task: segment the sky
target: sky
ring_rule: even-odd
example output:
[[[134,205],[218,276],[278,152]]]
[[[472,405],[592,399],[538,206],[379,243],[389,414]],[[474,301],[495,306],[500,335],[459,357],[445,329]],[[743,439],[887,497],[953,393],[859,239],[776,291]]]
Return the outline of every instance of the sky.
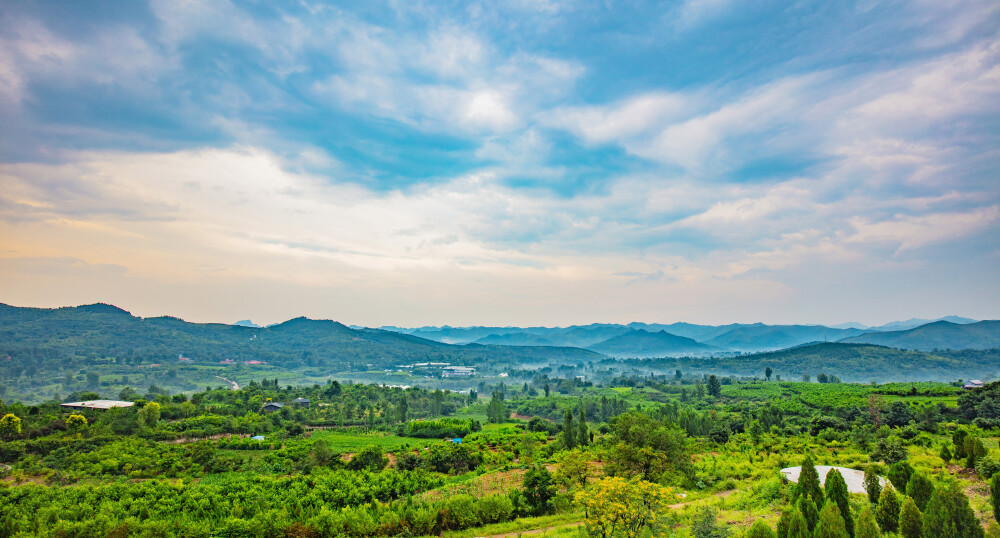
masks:
[[[566,325],[596,322],[795,323],[867,323],[954,314],[980,319],[1000,319],[1000,4],[994,0],[793,2],[716,0],[644,1],[351,2],[184,0],[0,3],[0,303],[46,307],[108,302],[142,316],[171,315],[198,322],[278,322],[301,315],[362,325]]]

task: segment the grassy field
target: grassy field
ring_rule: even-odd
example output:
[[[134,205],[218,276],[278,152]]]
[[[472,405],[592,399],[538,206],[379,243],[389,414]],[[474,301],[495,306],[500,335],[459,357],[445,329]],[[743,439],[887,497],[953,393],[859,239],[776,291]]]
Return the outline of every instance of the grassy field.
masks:
[[[378,446],[385,452],[393,452],[404,448],[423,447],[442,442],[437,440],[408,438],[400,437],[385,433],[354,433],[329,430],[317,430],[312,434],[312,439],[322,439],[330,443],[331,451],[342,453],[354,453],[369,446]]]

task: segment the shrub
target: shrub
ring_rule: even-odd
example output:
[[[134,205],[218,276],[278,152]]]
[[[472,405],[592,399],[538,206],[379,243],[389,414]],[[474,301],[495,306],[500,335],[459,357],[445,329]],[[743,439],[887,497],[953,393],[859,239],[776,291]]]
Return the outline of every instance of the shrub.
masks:
[[[921,473],[915,473],[910,479],[906,487],[906,494],[914,500],[916,506],[920,511],[925,510],[934,490],[934,486],[930,479]]]
[[[912,498],[907,498],[904,502],[900,515],[898,528],[902,538],[922,538],[923,532],[923,524],[921,514],[916,504]]]
[[[874,466],[871,465],[866,468],[864,476],[864,484],[869,500],[872,505],[876,505],[880,497],[882,489],[881,482]]]
[[[856,529],[855,538],[881,538],[881,533],[876,522],[874,514],[869,506],[865,506],[861,511],[858,518]]]
[[[814,538],[849,538],[850,536],[846,528],[844,519],[841,515],[840,509],[835,502],[831,501],[827,502],[819,515],[819,521],[814,532]]]
[[[765,523],[758,519],[751,527],[746,534],[746,538],[777,538],[777,534]]]
[[[928,537],[945,536],[952,538],[984,538],[983,530],[975,516],[968,499],[961,490],[957,483],[951,483],[937,488],[929,501],[924,515],[923,534]]]
[[[896,490],[905,492],[909,481],[914,471],[913,467],[907,462],[902,461],[892,464],[887,474],[887,477]]]
[[[476,508],[480,524],[488,524],[501,522],[509,520],[514,512],[514,507],[512,502],[508,496],[503,494],[496,494],[480,498]]]
[[[388,459],[383,454],[381,448],[373,445],[365,448],[354,455],[347,465],[347,468],[351,470],[366,470],[376,472],[385,468],[388,463]]]
[[[892,487],[886,487],[882,492],[876,510],[876,519],[883,532],[896,532],[898,529],[900,510],[900,505],[898,497]]]

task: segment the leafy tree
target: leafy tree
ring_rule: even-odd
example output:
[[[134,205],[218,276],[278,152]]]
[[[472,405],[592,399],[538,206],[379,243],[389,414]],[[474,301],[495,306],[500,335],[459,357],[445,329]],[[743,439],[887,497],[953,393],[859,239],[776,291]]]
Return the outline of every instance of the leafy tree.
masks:
[[[715,510],[707,505],[699,508],[693,517],[690,528],[693,538],[727,538],[731,533],[729,528],[717,522],[717,514]]]
[[[873,506],[877,504],[881,494],[882,488],[880,479],[873,465],[869,465],[865,470],[864,477],[864,486],[870,502]]]
[[[138,415],[142,424],[149,428],[153,428],[159,420],[161,415],[161,407],[159,403],[155,402],[148,402],[139,411]]]
[[[876,519],[883,532],[896,532],[898,529],[900,510],[900,504],[899,499],[894,489],[890,486],[883,489],[876,510]]]
[[[813,534],[808,527],[808,523],[801,511],[796,509],[791,512],[788,527],[787,538],[812,538]],[[782,538],[780,534],[778,538]]]
[[[66,425],[68,429],[76,431],[82,429],[86,427],[88,423],[87,419],[83,415],[75,414],[71,414],[66,420]]]
[[[559,484],[569,489],[577,486],[582,487],[586,486],[589,477],[591,473],[591,468],[589,464],[587,455],[579,449],[574,450],[563,453],[558,466],[554,474],[554,480]]]
[[[895,489],[905,492],[909,481],[914,471],[913,467],[908,462],[902,461],[891,465],[887,475],[887,477]]]
[[[657,516],[661,511],[670,490],[654,483],[638,479],[626,480],[620,477],[609,477],[598,481],[576,495],[576,501],[584,509],[586,516],[586,527],[589,535],[607,538],[620,536],[629,538],[643,535],[655,523]]]
[[[921,514],[916,504],[912,498],[907,498],[904,502],[901,510],[898,528],[902,538],[922,538],[923,534],[923,524]]]
[[[331,450],[329,441],[323,439],[319,439],[313,443],[310,456],[314,465],[321,467],[329,466],[334,460],[334,455],[332,450]]]
[[[952,439],[955,449],[953,453],[955,459],[962,459],[966,458],[965,445],[965,440],[968,435],[967,431],[963,429],[957,429],[952,435]]]
[[[819,513],[815,504],[808,496],[800,496],[796,504],[798,511],[805,520],[810,536],[814,531],[819,519]]]
[[[865,506],[861,511],[858,518],[855,536],[855,538],[880,538],[881,534],[873,513],[870,506]]]
[[[542,515],[548,513],[551,509],[551,500],[555,494],[555,488],[552,475],[543,467],[537,466],[525,473],[523,484],[523,493],[526,501],[529,506],[532,513],[538,515]]]
[[[709,376],[707,384],[707,391],[710,396],[717,398],[721,395],[721,385],[720,381],[717,376],[713,374]]]
[[[675,424],[668,421],[660,421],[640,412],[629,412],[616,416],[611,422],[610,427],[613,444],[607,456],[605,471],[609,476],[640,476],[645,480],[659,482],[668,475],[690,477],[692,473],[690,458],[685,447],[685,433]]]
[[[847,530],[839,508],[832,500],[828,501],[819,515],[819,521],[814,532],[814,538],[849,538],[850,536]]]
[[[822,506],[824,502],[824,494],[820,482],[816,468],[811,457],[807,456],[805,460],[802,464],[798,483],[793,493],[793,500],[804,496],[810,498],[814,504],[814,508],[818,511],[818,507]],[[810,531],[814,528],[815,524],[810,524]]]
[[[588,428],[586,421],[586,413],[584,407],[580,406],[578,413],[579,416],[578,421],[578,444],[581,446],[585,446],[589,444]]]
[[[7,440],[11,439],[20,434],[22,430],[20,418],[11,413],[6,413],[0,420],[0,437]]]
[[[870,459],[874,461],[881,460],[890,465],[908,459],[908,453],[900,440],[893,437],[879,438],[876,443],[876,447],[870,454]]]
[[[965,495],[958,484],[953,482],[936,488],[927,506],[923,520],[923,533],[925,537],[974,538],[984,538],[984,533]]]
[[[751,420],[746,427],[746,431],[750,436],[753,442],[756,444],[760,443],[761,437],[764,432],[763,428],[758,420]]]
[[[828,504],[832,502],[837,506],[840,515],[843,520],[844,528],[849,536],[854,536],[854,521],[850,511],[849,500],[849,493],[846,482],[838,469],[831,469],[826,476],[825,485],[825,493]]]
[[[942,445],[941,449],[939,453],[939,457],[947,464],[952,460],[953,456],[952,452],[947,445]]]
[[[918,509],[922,511],[926,509],[926,506],[932,496],[934,489],[933,482],[922,473],[914,473],[911,477],[905,489],[907,496],[913,499]]]
[[[502,393],[495,390],[487,407],[487,414],[488,422],[493,423],[501,423],[507,420],[509,415],[504,402]]]
[[[746,534],[746,538],[777,538],[777,534],[765,523],[761,520],[756,520]]]
[[[773,371],[771,367],[767,366],[765,369],[765,376],[767,381],[770,381],[772,376]]]
[[[967,436],[965,440],[966,467],[971,469],[975,467],[978,460],[987,455],[987,451],[981,440],[977,437],[971,436]]]
[[[355,454],[347,464],[347,468],[354,471],[365,470],[373,472],[378,472],[385,468],[388,463],[388,459],[384,455],[381,448],[375,445],[372,445],[365,448]]]

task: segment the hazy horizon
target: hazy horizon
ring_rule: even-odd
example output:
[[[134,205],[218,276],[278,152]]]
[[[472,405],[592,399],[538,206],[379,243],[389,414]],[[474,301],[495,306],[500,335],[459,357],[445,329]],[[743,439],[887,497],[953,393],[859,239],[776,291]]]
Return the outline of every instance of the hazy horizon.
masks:
[[[569,1],[447,4],[373,3],[337,6],[321,2],[150,2],[3,3],[0,15],[0,302],[45,307],[107,302],[144,316],[172,315],[191,321],[274,323],[302,315],[366,326],[574,325],[602,321],[878,325],[897,320],[958,315],[979,319],[1000,319],[1000,10],[992,0],[898,4],[873,1],[743,5],[727,0],[630,3],[627,7]]]

